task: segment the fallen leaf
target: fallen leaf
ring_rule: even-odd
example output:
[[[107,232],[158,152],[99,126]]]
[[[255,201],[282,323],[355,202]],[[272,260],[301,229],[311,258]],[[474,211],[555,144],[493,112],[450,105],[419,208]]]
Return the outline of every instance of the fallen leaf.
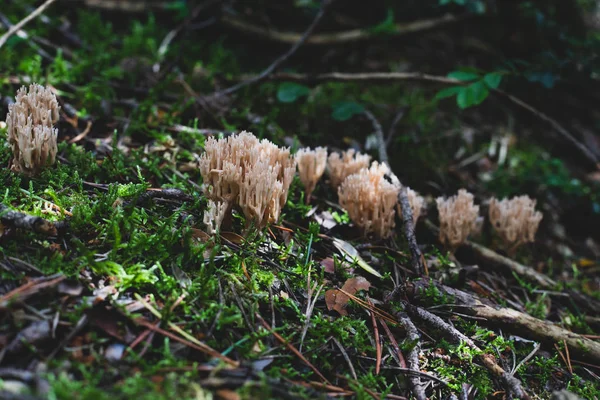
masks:
[[[325,273],[335,274],[335,264],[333,258],[329,257],[326,258],[320,261],[321,266],[322,266]]]
[[[197,241],[201,243],[205,243],[209,241],[211,237],[209,234],[199,229],[195,228],[191,228],[191,237]]]
[[[369,290],[371,284],[366,278],[359,276],[348,279],[343,285],[342,290],[334,289],[328,290],[325,294],[325,300],[329,310],[336,310],[339,314],[344,316],[349,315],[345,308],[346,308],[349,302],[350,298],[346,293],[352,295],[361,290]]]
[[[227,400],[240,400],[241,396],[237,393],[234,391],[230,389],[220,389],[216,391],[217,397],[218,399]]]
[[[233,232],[221,232],[220,234],[221,238],[223,238],[235,244],[240,245],[244,243],[245,242],[245,238]]]

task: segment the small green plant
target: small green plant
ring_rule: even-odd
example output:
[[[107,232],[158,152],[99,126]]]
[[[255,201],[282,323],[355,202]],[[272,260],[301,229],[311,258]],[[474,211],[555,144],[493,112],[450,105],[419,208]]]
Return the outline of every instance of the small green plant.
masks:
[[[504,72],[493,72],[485,74],[477,70],[471,69],[472,70],[457,71],[449,73],[447,77],[461,82],[463,84],[449,87],[438,92],[436,96],[437,100],[456,96],[456,103],[461,110],[481,104],[488,96],[491,90],[497,89],[501,83]]]

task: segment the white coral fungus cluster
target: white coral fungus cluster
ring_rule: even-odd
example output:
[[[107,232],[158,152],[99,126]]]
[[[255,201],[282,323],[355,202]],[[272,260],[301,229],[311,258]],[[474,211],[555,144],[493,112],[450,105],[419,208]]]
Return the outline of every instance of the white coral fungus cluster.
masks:
[[[332,187],[338,188],[345,179],[347,177],[358,172],[364,168],[368,168],[371,158],[370,156],[357,152],[353,149],[342,152],[341,157],[339,153],[332,153],[328,158],[327,165],[327,169]]]
[[[389,237],[393,231],[395,223],[395,209],[400,188],[384,178],[390,171],[386,165],[373,162],[370,168],[364,168],[354,174],[349,175],[338,188],[339,203],[348,213],[353,222],[366,234],[372,233],[381,238]]]
[[[216,204],[210,204],[204,219],[214,221],[209,229],[217,232],[221,222],[234,206],[240,209],[246,218],[247,223],[253,222],[259,229],[278,220],[282,209],[286,202],[289,188],[295,173],[296,163],[288,148],[280,148],[266,139],[259,140],[251,133],[244,131],[239,134],[223,139],[208,138],[205,144],[205,152],[200,156],[199,168],[204,181],[204,189],[207,197]]]
[[[507,199],[499,200],[495,198],[491,199],[489,207],[489,219],[493,227],[503,240],[510,252],[526,242],[533,242],[540,223],[543,217],[539,211],[535,211],[536,201],[525,195]]]
[[[310,202],[310,197],[318,182],[325,170],[327,163],[327,149],[323,147],[318,147],[313,151],[309,147],[298,150],[296,157],[299,175],[300,180],[305,188],[306,196],[306,202]]]
[[[59,106],[56,98],[50,89],[37,84],[32,84],[27,91],[25,85],[18,90],[15,103],[10,105],[6,121],[7,125],[8,141],[13,153],[12,170],[30,175],[38,173],[45,167],[54,163],[57,150],[57,130],[52,126],[59,120]]]
[[[437,198],[436,201],[439,214],[440,228],[439,238],[442,243],[453,249],[465,242],[470,233],[476,229],[479,212],[479,206],[474,205],[474,196],[464,189],[459,189],[458,194],[447,199],[442,197]]]

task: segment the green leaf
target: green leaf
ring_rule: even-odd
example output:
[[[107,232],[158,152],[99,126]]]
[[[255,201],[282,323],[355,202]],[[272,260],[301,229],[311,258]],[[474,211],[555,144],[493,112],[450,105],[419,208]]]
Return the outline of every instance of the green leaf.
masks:
[[[488,88],[483,81],[479,81],[469,85],[468,89],[469,87],[473,92],[473,105],[478,105],[484,101],[488,96],[489,94],[489,90]]]
[[[458,94],[463,88],[462,86],[452,86],[454,87],[449,87],[441,90],[436,94],[435,98],[438,99],[442,99],[446,98],[451,97]]]
[[[332,117],[338,121],[344,121],[348,120],[357,114],[364,112],[364,108],[361,104],[354,102],[349,101],[343,102],[334,103],[332,107],[333,107]]]
[[[310,89],[306,86],[290,82],[285,82],[280,85],[278,89],[277,96],[278,100],[283,103],[292,103],[296,101],[300,97],[308,95],[310,93]]]
[[[502,78],[502,74],[498,72],[492,72],[494,73],[489,73],[484,76],[483,80],[488,87],[492,89],[497,89],[499,86],[501,82]]]
[[[394,33],[396,29],[394,18],[394,14],[392,9],[388,9],[387,12],[386,19],[377,25],[370,28],[369,31],[376,33]]]
[[[468,81],[478,79],[481,77],[477,74],[472,72],[460,71],[453,71],[446,76],[449,78],[456,79],[462,81]]]
[[[465,87],[458,93],[457,98],[457,104],[461,109],[465,109],[470,107],[476,105],[480,104],[489,94],[489,90],[485,84],[481,81],[477,81]]]
[[[466,88],[460,88],[462,89],[457,95],[457,99],[456,97],[457,104],[460,109],[465,109],[469,107],[472,103],[472,92]]]

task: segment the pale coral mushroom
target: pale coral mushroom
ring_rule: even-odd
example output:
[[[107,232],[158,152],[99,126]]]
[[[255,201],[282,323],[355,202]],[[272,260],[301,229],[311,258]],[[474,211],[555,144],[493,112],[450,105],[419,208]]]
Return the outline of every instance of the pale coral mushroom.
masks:
[[[525,195],[508,199],[504,199],[500,201],[495,198],[491,199],[489,207],[489,218],[493,227],[503,240],[509,253],[514,252],[517,247],[527,242],[533,242],[540,223],[543,217],[542,213],[535,210],[536,201]]]
[[[395,223],[395,209],[400,188],[385,179],[385,175],[390,173],[389,168],[384,164],[373,162],[370,168],[361,170],[357,173],[346,177],[338,189],[339,203],[347,212],[353,222],[362,230],[365,235],[371,233],[380,238],[387,238],[392,234]]]
[[[199,168],[204,181],[204,191],[209,200],[226,204],[222,214],[227,215],[235,205],[245,215],[247,224],[253,222],[259,229],[278,220],[282,209],[287,200],[288,193],[296,168],[296,162],[288,148],[280,148],[266,139],[259,140],[251,133],[244,131],[237,135],[233,135],[225,139],[208,138],[205,144],[205,151],[200,157]],[[211,215],[205,215],[205,220],[210,220]]]
[[[329,155],[327,163],[327,170],[330,178],[330,182],[333,187],[338,188],[345,178],[360,171],[362,168],[368,168],[371,158],[370,156],[357,152],[353,149],[342,152],[341,157],[339,153],[333,153]]]
[[[309,147],[300,149],[296,154],[299,177],[305,189],[306,195],[306,203],[309,203],[311,195],[315,188],[317,183],[324,173],[327,163],[327,149],[323,147],[318,147],[313,151]]]
[[[28,90],[23,86],[17,91],[16,102],[10,105],[6,121],[7,127],[8,141],[13,153],[12,170],[29,175],[34,175],[40,172],[45,167],[54,163],[57,151],[57,129],[53,126],[59,119],[59,106],[56,98],[51,90],[37,84],[31,84]]]
[[[437,198],[436,201],[439,214],[440,228],[439,238],[441,242],[453,250],[466,241],[468,236],[476,229],[479,212],[479,206],[474,205],[474,196],[464,189],[459,189],[458,194],[447,199],[442,197]]]
[[[203,221],[207,228],[208,233],[214,235],[219,233],[221,225],[226,215],[227,209],[227,203],[219,201],[208,200],[207,209],[204,214]]]

